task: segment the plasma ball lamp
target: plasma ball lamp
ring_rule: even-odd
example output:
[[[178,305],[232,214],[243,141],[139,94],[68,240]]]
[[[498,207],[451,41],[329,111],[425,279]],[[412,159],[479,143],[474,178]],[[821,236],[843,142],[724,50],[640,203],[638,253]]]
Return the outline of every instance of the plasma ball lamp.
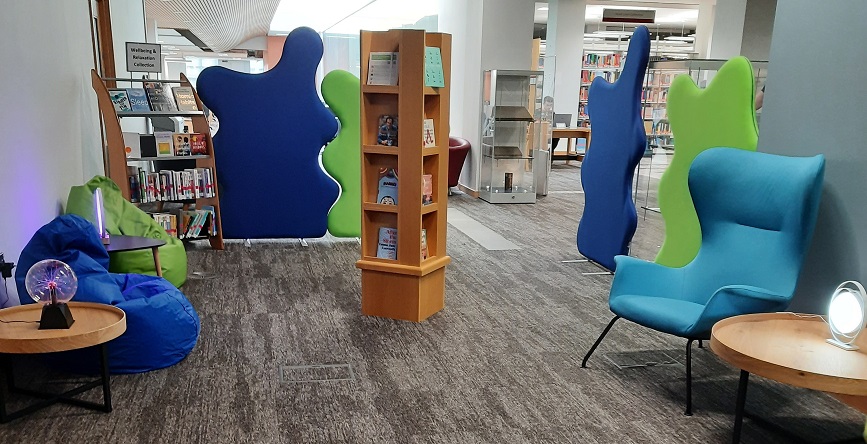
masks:
[[[36,263],[28,271],[25,278],[25,288],[33,300],[43,305],[39,329],[69,329],[74,322],[72,315],[66,302],[72,299],[77,290],[77,276],[69,265],[61,261],[53,259],[47,259]]]
[[[862,285],[856,281],[846,281],[838,286],[831,298],[828,315],[828,322],[832,336],[826,342],[846,350],[859,350],[859,346],[853,344],[865,325],[865,302],[864,297],[867,293]]]

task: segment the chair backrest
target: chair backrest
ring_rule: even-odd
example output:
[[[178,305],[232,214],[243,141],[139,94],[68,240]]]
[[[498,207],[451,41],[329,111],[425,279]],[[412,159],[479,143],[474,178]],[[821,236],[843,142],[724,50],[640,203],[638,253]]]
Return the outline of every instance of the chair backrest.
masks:
[[[685,274],[689,297],[696,298],[695,302],[704,304],[717,289],[726,285],[749,285],[764,288],[791,298],[811,239],[816,220],[824,175],[824,156],[804,157],[789,157],[730,148],[713,148],[703,152],[696,157],[689,171],[689,187],[700,223],[702,240],[699,252],[694,260],[685,267],[692,269]]]

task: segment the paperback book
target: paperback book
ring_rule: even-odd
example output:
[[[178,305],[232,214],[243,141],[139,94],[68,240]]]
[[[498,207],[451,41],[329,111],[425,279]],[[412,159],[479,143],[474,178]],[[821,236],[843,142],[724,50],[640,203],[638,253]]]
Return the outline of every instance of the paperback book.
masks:
[[[379,258],[395,260],[397,259],[397,228],[381,227],[380,226],[378,235],[377,256]]]
[[[390,115],[381,115],[379,119],[379,127],[377,141],[378,145],[394,146],[398,146],[398,124],[397,117]]]
[[[154,132],[154,136],[157,148],[157,157],[169,157],[174,155],[173,140],[173,132],[156,131],[158,132]]]
[[[369,59],[367,85],[398,85],[398,52],[371,52]]]
[[[444,87],[445,85],[441,53],[440,48],[436,47],[425,47],[424,63],[425,67],[425,86],[434,87]]]
[[[129,100],[132,111],[138,112],[142,112],[151,111],[145,90],[142,88],[127,88],[126,90]]]
[[[378,184],[378,188],[377,203],[387,205],[397,205],[398,201],[398,179],[396,171],[393,169],[384,169],[380,171],[380,178]]]
[[[422,192],[423,190],[422,202],[425,206],[434,202],[432,198],[433,194],[432,175],[427,175],[422,175]]]
[[[172,87],[172,92],[174,96],[176,105],[179,111],[198,111],[198,108],[192,88],[185,86]]]
[[[423,119],[423,145],[425,148],[430,147],[436,147],[436,142],[434,128],[434,119]]]
[[[150,106],[153,111],[177,111],[174,101],[169,90],[165,83],[155,82],[145,82],[144,87]]]
[[[126,90],[122,89],[110,89],[109,92],[110,97],[115,110],[121,112],[131,111],[132,110],[128,96]]]
[[[199,133],[189,133],[190,143],[190,149],[192,155],[207,155],[206,139],[204,135]]]
[[[173,133],[173,139],[174,156],[188,156],[191,154],[190,133]]]
[[[427,242],[426,229],[422,229],[421,232],[421,259],[423,260],[428,258],[429,256],[428,247]]]

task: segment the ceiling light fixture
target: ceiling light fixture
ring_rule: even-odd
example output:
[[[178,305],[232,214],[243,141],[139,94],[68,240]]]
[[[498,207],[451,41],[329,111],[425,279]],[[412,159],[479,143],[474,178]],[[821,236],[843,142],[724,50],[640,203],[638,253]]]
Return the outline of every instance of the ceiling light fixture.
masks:
[[[545,6],[543,6],[536,9],[540,11],[545,11],[549,10],[549,7]]]
[[[846,281],[839,285],[833,294],[829,305],[828,322],[833,339],[826,339],[828,343],[847,350],[858,350],[859,346],[852,344],[865,326],[865,304],[864,297],[866,292],[863,286],[857,281]]]

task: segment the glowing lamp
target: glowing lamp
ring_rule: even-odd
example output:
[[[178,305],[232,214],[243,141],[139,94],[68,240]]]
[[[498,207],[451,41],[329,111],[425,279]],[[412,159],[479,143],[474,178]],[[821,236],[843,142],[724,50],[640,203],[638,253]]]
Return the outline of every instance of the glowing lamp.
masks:
[[[96,228],[103,244],[110,244],[110,237],[105,226],[105,213],[103,196],[100,188],[96,188],[93,193],[94,217],[96,224]]]
[[[37,302],[43,305],[39,329],[69,329],[74,322],[67,303],[77,292],[77,277],[69,265],[61,261],[53,259],[47,259],[36,263],[28,271],[25,278],[25,287],[30,296]]]
[[[856,350],[860,348],[853,343],[865,325],[865,305],[864,296],[867,292],[859,282],[853,281],[846,281],[838,286],[831,299],[828,316],[828,321],[833,339],[827,339],[828,343],[847,350]]]

